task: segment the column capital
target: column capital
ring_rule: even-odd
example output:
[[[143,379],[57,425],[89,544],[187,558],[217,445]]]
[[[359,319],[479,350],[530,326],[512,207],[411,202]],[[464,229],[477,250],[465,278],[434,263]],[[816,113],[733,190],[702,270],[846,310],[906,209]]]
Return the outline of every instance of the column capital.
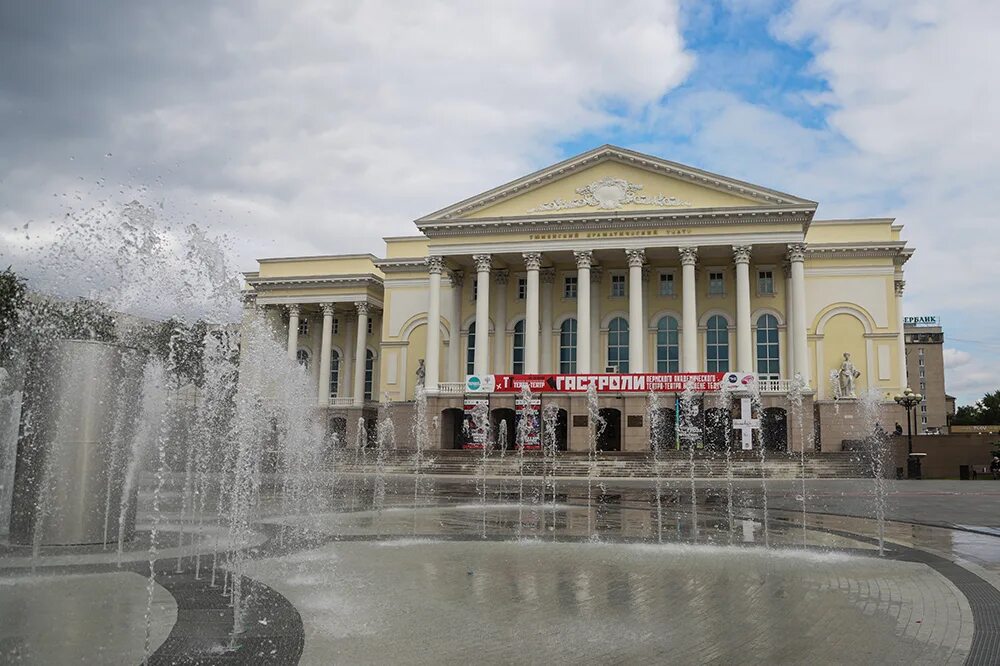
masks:
[[[285,306],[289,315],[299,316],[300,312],[300,304],[289,304]]]
[[[522,253],[527,270],[539,270],[541,265],[542,257],[541,253],[535,252]]]
[[[732,247],[733,251],[734,262],[737,264],[748,264],[750,260],[752,245],[735,245]]]
[[[335,308],[333,303],[321,303],[321,309],[324,316],[333,316],[335,313]]]
[[[576,261],[577,269],[590,269],[593,265],[593,252],[590,250],[581,250],[573,252]]]
[[[895,296],[902,297],[903,295],[905,284],[905,280],[901,279],[894,279],[894,286]]]
[[[428,272],[432,274],[441,274],[444,269],[444,262],[443,257],[434,255],[426,257],[426,263],[428,267]]]
[[[475,263],[477,272],[488,272],[492,266],[492,262],[491,255],[487,254],[478,254],[472,256]]]
[[[698,248],[694,246],[679,247],[679,252],[681,260],[681,264],[685,266],[689,265],[693,266],[697,263],[698,255]]]
[[[510,273],[508,269],[495,269],[493,272],[494,279],[498,285],[508,285]]]
[[[641,267],[645,261],[645,254],[643,249],[625,249],[629,267]]]
[[[368,316],[370,313],[370,308],[369,304],[365,301],[358,301],[354,303],[358,316]]]
[[[806,245],[805,243],[788,244],[787,258],[789,262],[803,262]]]
[[[603,266],[593,265],[592,264],[590,272],[590,280],[592,284],[598,284],[602,281],[603,275]]]
[[[540,270],[540,282],[547,284],[551,284],[555,282],[556,276],[556,272],[554,268],[546,268]]]
[[[464,284],[465,273],[461,270],[450,270],[448,273],[451,282],[453,286],[460,287]]]

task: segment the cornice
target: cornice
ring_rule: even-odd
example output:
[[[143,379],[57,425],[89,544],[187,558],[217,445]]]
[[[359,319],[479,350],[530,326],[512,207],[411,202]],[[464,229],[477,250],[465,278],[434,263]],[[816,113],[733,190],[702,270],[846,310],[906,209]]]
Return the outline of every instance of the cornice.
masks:
[[[446,220],[441,219],[418,222],[421,231],[429,238],[456,236],[481,235],[507,231],[527,232],[560,231],[591,231],[606,230],[602,225],[612,225],[610,229],[634,229],[724,225],[769,224],[802,224],[807,228],[815,211],[815,206],[783,206],[779,207],[691,209],[657,212],[642,211],[632,212],[615,212],[600,214],[587,213]]]
[[[370,253],[360,253],[358,254],[318,255],[285,257],[265,258],[257,259],[258,263],[277,263],[297,261],[321,261],[341,259],[369,259],[375,262],[380,258]]]
[[[450,219],[465,213],[492,205],[499,201],[537,188],[548,183],[599,163],[607,161],[614,161],[664,175],[711,189],[741,196],[766,204],[812,205],[814,209],[817,203],[788,194],[692,167],[611,145],[604,145],[459,202],[418,219],[417,226],[424,221],[436,219]]]
[[[894,258],[901,264],[906,262],[914,252],[914,248],[907,248],[904,241],[892,242],[873,242],[808,244],[805,251],[806,255],[816,258],[828,257],[849,258]]]
[[[375,262],[376,267],[386,274],[417,271],[426,272],[427,268],[427,261],[426,257],[409,257],[405,258],[382,259]]]
[[[255,288],[264,287],[271,289],[283,289],[305,287],[313,288],[353,286],[371,286],[383,287],[383,278],[370,274],[352,274],[350,275],[328,276],[303,276],[252,278],[247,280],[247,284]]]

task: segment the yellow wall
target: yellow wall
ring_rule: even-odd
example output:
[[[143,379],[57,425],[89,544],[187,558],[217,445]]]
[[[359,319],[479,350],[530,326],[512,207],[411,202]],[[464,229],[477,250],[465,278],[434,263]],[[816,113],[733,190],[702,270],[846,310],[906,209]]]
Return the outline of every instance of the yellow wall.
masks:
[[[864,326],[857,318],[849,314],[837,314],[830,318],[825,327],[823,334],[823,354],[822,373],[816,380],[830,384],[830,371],[839,368],[843,360],[843,352],[851,353],[851,360],[861,375],[856,382],[857,393],[859,396],[873,384],[873,378],[867,363],[866,343],[864,337]]]
[[[428,238],[421,236],[412,238],[389,238],[385,239],[386,245],[386,259],[399,258],[422,257],[427,256]]]
[[[296,258],[273,260],[261,260],[259,274],[261,278],[279,277],[324,276],[370,274],[374,274],[381,277],[383,273],[375,267],[372,257],[368,255],[346,255],[311,258]]]
[[[875,223],[866,220],[862,223],[853,223],[847,222],[835,224],[813,223],[808,230],[806,238],[806,243],[832,243],[894,241],[891,220],[887,219],[880,223]]]

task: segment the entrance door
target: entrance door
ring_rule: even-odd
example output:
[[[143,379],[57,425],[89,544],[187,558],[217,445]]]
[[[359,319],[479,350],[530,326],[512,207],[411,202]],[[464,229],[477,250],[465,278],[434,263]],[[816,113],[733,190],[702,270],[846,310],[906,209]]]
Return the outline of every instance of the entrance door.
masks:
[[[599,413],[600,417],[604,420],[606,425],[597,442],[597,451],[621,451],[621,413],[618,409],[610,408],[600,408]]]

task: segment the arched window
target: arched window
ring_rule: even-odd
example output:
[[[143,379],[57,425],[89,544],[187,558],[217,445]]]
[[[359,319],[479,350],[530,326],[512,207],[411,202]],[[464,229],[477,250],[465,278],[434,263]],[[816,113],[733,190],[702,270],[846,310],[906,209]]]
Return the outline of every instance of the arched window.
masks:
[[[512,355],[512,372],[515,374],[523,374],[524,370],[524,355],[525,333],[525,320],[521,320],[514,325]]]
[[[310,363],[310,359],[309,352],[305,349],[298,349],[296,353],[296,359],[299,364],[308,370]]]
[[[366,350],[365,361],[364,388],[364,399],[369,400],[373,400],[373,386],[374,364],[374,353],[370,350]]]
[[[614,367],[619,374],[629,373],[629,325],[627,320],[621,317],[616,317],[610,322],[608,336],[608,344],[607,363],[608,367]]]
[[[329,385],[329,394],[332,396],[337,396],[339,389],[340,355],[338,351],[332,349],[331,353]]]
[[[776,317],[770,314],[764,314],[758,318],[756,336],[757,372],[760,379],[780,379],[780,367],[778,333],[778,321]]]
[[[713,315],[708,321],[706,335],[706,355],[708,372],[729,372],[729,337],[727,320],[722,315]]]
[[[574,317],[566,320],[560,325],[560,361],[559,370],[561,374],[571,374],[576,373],[577,363],[577,321]]]
[[[466,374],[471,375],[475,373],[475,354],[476,332],[476,326],[475,322],[469,323],[467,339],[467,363]]]
[[[657,323],[656,360],[657,372],[679,372],[679,338],[678,333],[679,327],[676,318],[668,315],[661,318]]]

